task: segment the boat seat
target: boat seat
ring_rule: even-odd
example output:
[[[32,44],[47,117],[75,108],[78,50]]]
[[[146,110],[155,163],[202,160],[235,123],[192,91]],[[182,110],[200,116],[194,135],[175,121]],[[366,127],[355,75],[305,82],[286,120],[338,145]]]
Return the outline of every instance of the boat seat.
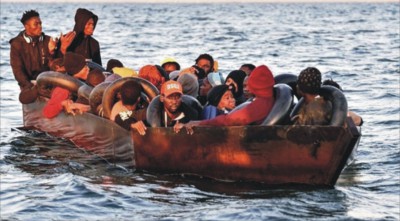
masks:
[[[146,80],[142,78],[136,77],[124,77],[126,78],[121,78],[113,82],[109,85],[108,85],[104,91],[102,99],[103,117],[107,118],[108,120],[110,117],[112,108],[114,104],[117,100],[117,95],[120,90],[121,86],[127,81],[132,80],[136,81],[141,84],[143,89],[144,93],[141,94],[141,97],[145,99],[148,103],[159,94],[158,90],[153,84]]]
[[[345,122],[347,115],[348,110],[347,101],[344,95],[340,90],[335,87],[327,85],[323,85],[320,90],[319,95],[323,97],[324,97],[325,100],[329,100],[332,104],[332,114],[330,123],[327,125],[334,126],[343,126]],[[304,98],[301,98],[294,108],[290,114],[290,118],[292,118],[297,115],[301,107],[304,103]]]
[[[274,85],[274,92],[275,102],[270,112],[263,122],[262,121],[261,125],[277,125],[282,124],[288,122],[290,118],[289,117],[290,112],[293,105],[294,98],[292,89],[286,84],[281,83]]]
[[[158,95],[151,101],[147,109],[146,118],[147,123],[152,127],[159,127],[161,126],[160,111],[161,106],[160,95]],[[185,95],[182,95],[182,102],[189,106],[190,106],[197,110],[198,114],[198,116],[201,116],[202,110],[203,108],[198,100],[191,96],[187,95],[183,94]]]

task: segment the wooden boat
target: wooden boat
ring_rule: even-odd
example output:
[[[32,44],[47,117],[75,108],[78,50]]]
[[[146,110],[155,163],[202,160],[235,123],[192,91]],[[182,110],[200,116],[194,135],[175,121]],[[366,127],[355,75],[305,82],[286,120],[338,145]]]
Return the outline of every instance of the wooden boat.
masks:
[[[70,140],[80,147],[103,158],[112,163],[126,167],[134,167],[138,170],[162,173],[193,174],[222,180],[237,181],[253,181],[268,184],[300,184],[330,186],[334,186],[341,172],[353,157],[361,135],[351,119],[347,118],[340,122],[336,119],[336,125],[321,126],[266,125],[256,126],[212,127],[196,127],[194,135],[189,135],[183,130],[179,133],[174,133],[172,128],[153,127],[147,128],[146,135],[141,136],[135,131],[130,133],[109,120],[90,113],[74,116],[66,115],[62,113],[52,119],[47,119],[42,116],[42,111],[45,101],[41,98],[35,102],[27,105],[23,105],[24,117],[24,127],[35,128],[53,135],[65,138]],[[347,102],[345,108],[347,114]]]

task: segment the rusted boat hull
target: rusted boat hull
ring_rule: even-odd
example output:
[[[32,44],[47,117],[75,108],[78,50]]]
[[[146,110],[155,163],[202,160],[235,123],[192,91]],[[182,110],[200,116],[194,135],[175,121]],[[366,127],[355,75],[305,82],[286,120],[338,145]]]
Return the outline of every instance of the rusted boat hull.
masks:
[[[194,135],[189,135],[183,130],[176,135],[171,128],[149,128],[144,137],[135,132],[131,132],[134,145],[136,168],[149,171],[172,173],[187,173],[225,180],[262,182],[268,184],[304,184],[334,186],[353,150],[360,136],[357,129],[353,130],[349,128],[324,126],[247,126],[245,127],[196,127]]]

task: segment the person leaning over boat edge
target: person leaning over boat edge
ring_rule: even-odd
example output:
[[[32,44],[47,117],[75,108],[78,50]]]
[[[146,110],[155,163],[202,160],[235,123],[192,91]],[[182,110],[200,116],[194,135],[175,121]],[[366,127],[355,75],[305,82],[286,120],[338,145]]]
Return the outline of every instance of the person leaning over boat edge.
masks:
[[[147,128],[145,124],[146,114],[146,108],[142,109],[138,109],[138,105],[140,101],[140,95],[143,90],[141,84],[133,80],[129,80],[122,84],[120,91],[121,100],[116,103],[113,107],[112,112],[118,112],[115,116],[114,122],[122,127],[127,130],[134,129],[138,131],[140,135],[144,135]],[[121,104],[116,104],[119,102]]]
[[[252,124],[252,123],[259,124],[267,117],[271,110],[273,106],[275,101],[274,96],[273,87],[275,83],[272,73],[267,66],[261,65],[256,68],[252,73],[249,78],[248,83],[248,87],[251,93],[253,93],[255,96],[254,100],[249,104],[243,108],[235,111],[233,111],[226,115],[221,115],[209,120],[197,121],[191,121],[185,124],[179,123],[174,126],[174,130],[177,134],[184,126],[189,134],[193,134],[193,127],[198,126],[212,125],[213,126],[238,126]]]
[[[20,32],[17,36],[13,38],[9,41],[10,45],[10,62],[14,76],[20,87],[19,99],[21,103],[25,104],[34,102],[38,96],[38,92],[36,86],[32,81],[36,80],[37,76],[42,72],[50,70],[49,66],[50,66],[49,62],[56,57],[58,49],[56,47],[58,41],[53,39],[42,31],[42,24],[39,13],[34,10],[24,12],[20,21],[24,26],[24,30]],[[68,41],[73,33],[68,33],[67,36],[61,38],[61,45],[64,46],[70,43]]]
[[[59,87],[55,87],[51,93],[51,97],[47,102],[43,109],[43,115],[47,118],[54,118],[63,110],[67,111],[66,112],[74,115],[78,113],[79,114],[86,112],[90,110],[90,106],[78,103],[73,102],[70,97],[71,97],[71,93],[66,89]],[[64,65],[67,73],[75,78],[85,81],[87,78],[89,72],[89,68],[86,63],[85,58],[81,55],[71,52],[67,52],[64,58]]]

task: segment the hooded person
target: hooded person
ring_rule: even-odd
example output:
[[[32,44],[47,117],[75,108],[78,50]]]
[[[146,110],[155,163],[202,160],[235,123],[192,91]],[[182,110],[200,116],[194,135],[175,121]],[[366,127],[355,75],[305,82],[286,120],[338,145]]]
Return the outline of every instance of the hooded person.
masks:
[[[164,69],[167,74],[169,74],[174,71],[179,70],[181,69],[180,65],[175,59],[171,57],[166,57],[161,63],[161,67]]]
[[[233,93],[234,96],[236,101],[236,105],[239,105],[245,101],[246,101],[246,98],[244,97],[243,88],[243,83],[245,76],[246,78],[246,74],[244,71],[240,70],[235,70],[231,72],[230,72],[226,78],[225,83],[225,84],[229,85],[233,85],[234,88]]]
[[[209,120],[197,121],[192,121],[188,123],[184,124],[179,124],[174,127],[175,132],[179,132],[182,127],[184,127],[189,131],[187,132],[193,134],[193,127],[196,126],[210,125],[213,126],[240,126],[252,124],[260,124],[267,117],[271,110],[273,106],[275,101],[274,97],[273,88],[275,81],[272,73],[267,66],[262,65],[254,69],[248,80],[248,85],[249,91],[255,95],[254,100],[246,106],[241,109],[231,112],[225,115],[220,115],[214,118]]]
[[[233,87],[230,85],[217,85],[210,90],[207,95],[208,105],[204,107],[202,114],[202,118],[203,120],[207,119],[211,119],[222,114],[226,114],[230,112],[232,109],[236,107],[235,102],[235,100],[232,93]]]
[[[75,20],[74,31],[76,35],[74,39],[67,49],[67,51],[71,51],[84,56],[86,60],[90,60],[100,65],[102,65],[100,50],[99,42],[92,37],[94,31],[98,20],[98,16],[86,9],[78,8],[75,15]]]

